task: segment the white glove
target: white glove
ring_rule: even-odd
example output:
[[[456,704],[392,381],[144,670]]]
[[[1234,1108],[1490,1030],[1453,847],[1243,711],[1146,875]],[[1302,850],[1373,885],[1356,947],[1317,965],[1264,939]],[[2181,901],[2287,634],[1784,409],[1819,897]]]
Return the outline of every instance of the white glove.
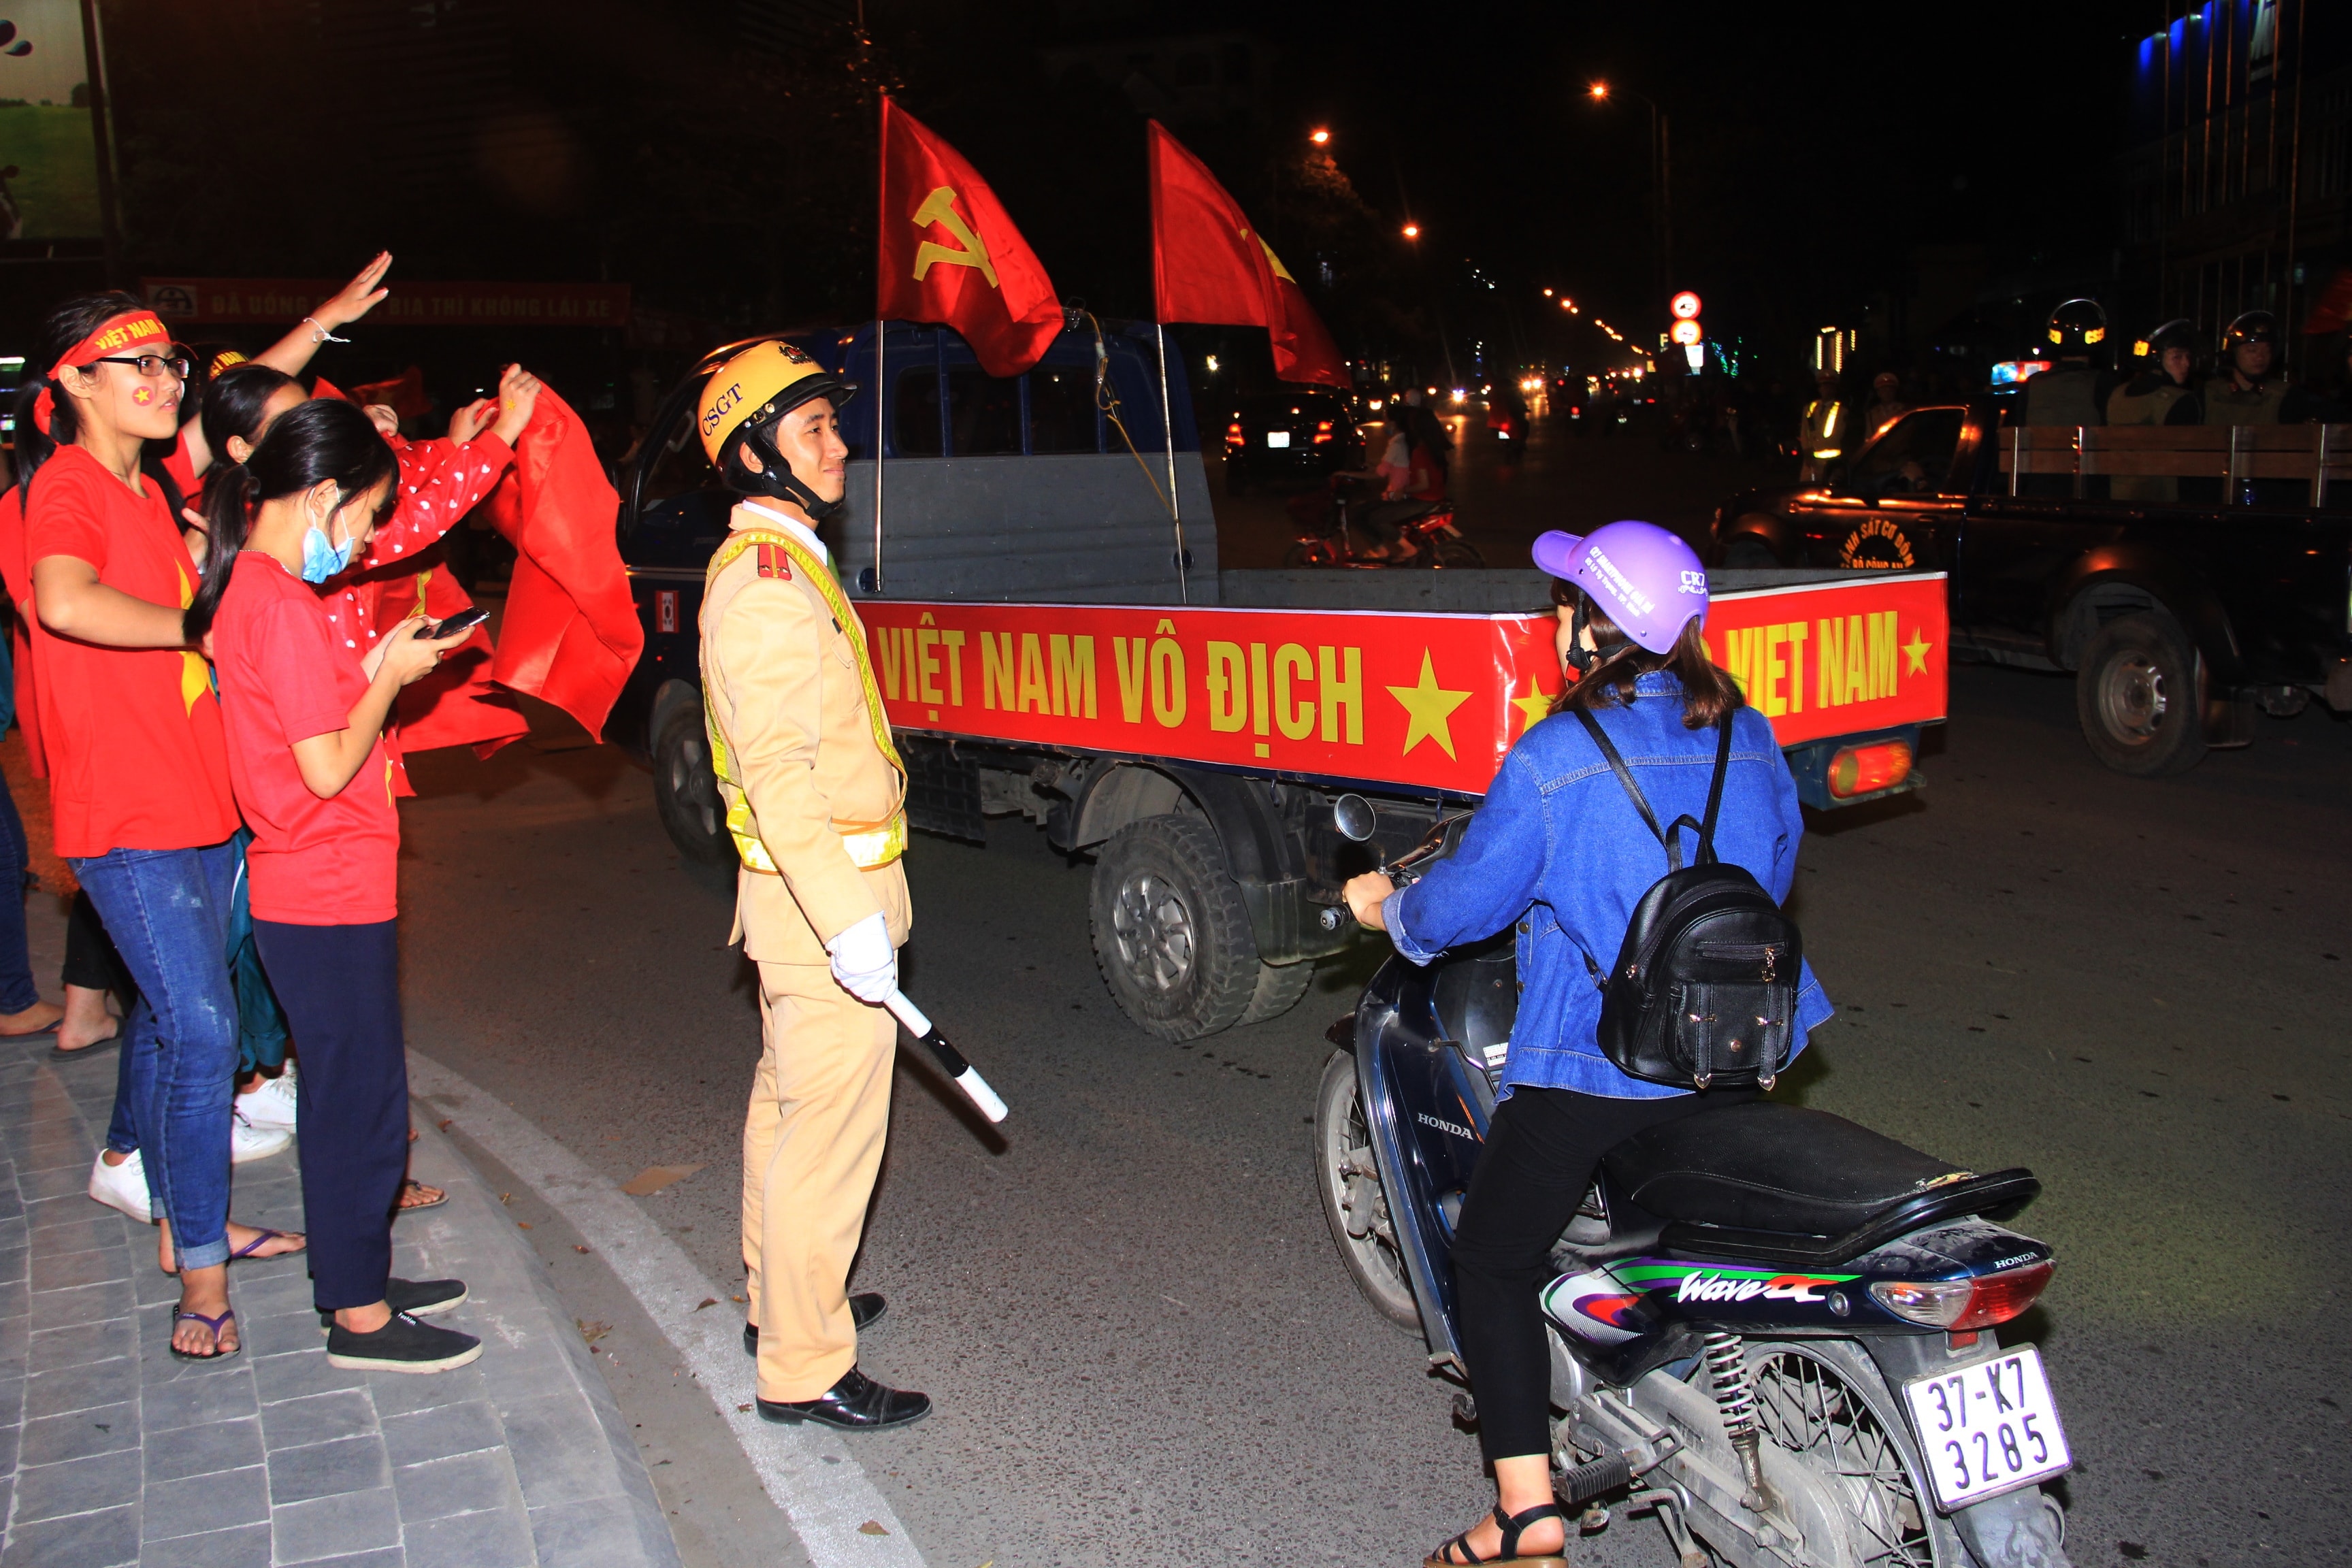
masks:
[[[898,989],[896,951],[890,940],[885,916],[877,911],[841,931],[826,944],[835,978],[844,988],[863,1002],[879,1005]]]

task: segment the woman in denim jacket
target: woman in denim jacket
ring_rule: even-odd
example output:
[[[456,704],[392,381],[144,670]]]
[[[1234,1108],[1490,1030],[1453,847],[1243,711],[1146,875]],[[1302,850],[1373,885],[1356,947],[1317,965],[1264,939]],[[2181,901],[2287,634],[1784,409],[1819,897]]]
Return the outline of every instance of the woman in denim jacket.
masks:
[[[1580,722],[1559,716],[1577,707],[1591,711],[1632,769],[1661,821],[1704,816],[1722,714],[1733,713],[1733,740],[1715,843],[1719,859],[1746,868],[1777,901],[1788,896],[1802,830],[1796,787],[1767,721],[1745,706],[1732,678],[1712,662],[1701,636],[1707,581],[1696,555],[1675,535],[1644,521],[1615,521],[1583,538],[1547,531],[1534,545],[1536,564],[1555,577],[1559,650],[1570,679],[1546,721],[1532,726],[1508,753],[1455,854],[1401,891],[1376,872],[1350,881],[1345,893],[1361,923],[1387,931],[1398,951],[1417,964],[1516,922],[1521,996],[1496,1109],[1454,1242],[1464,1357],[1479,1406],[1481,1445],[1498,1481],[1496,1514],[1441,1548],[1427,1563],[1564,1562],[1566,1521],[1550,1486],[1548,1360],[1538,1300],[1550,1248],[1581,1202],[1605,1150],[1663,1121],[1756,1097],[1755,1089],[1692,1092],[1625,1076],[1595,1044],[1601,998],[1594,975],[1614,962],[1636,902],[1668,868],[1664,854]],[[1832,1010],[1808,967],[1801,973],[1792,1056]]]

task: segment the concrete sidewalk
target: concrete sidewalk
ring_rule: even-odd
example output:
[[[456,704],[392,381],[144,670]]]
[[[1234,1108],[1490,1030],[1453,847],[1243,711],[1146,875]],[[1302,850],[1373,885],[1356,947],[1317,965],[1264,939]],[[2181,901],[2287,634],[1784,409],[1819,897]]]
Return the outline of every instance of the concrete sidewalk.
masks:
[[[450,1192],[449,1204],[397,1221],[394,1272],[408,1279],[464,1278],[472,1299],[441,1321],[482,1337],[486,1352],[473,1366],[429,1376],[348,1372],[329,1365],[299,1258],[233,1264],[230,1293],[245,1335],[242,1352],[215,1364],[183,1363],[165,1353],[177,1285],[156,1268],[156,1233],[86,1197],[87,1174],[111,1109],[115,1049],[59,1060],[46,1037],[0,1044],[0,1568],[166,1568],[327,1563],[379,1568],[675,1565],[679,1560],[643,1461],[581,1335],[496,1197],[420,1110],[413,1173]],[[236,1170],[231,1213],[243,1223],[301,1228],[296,1154],[291,1151]]]

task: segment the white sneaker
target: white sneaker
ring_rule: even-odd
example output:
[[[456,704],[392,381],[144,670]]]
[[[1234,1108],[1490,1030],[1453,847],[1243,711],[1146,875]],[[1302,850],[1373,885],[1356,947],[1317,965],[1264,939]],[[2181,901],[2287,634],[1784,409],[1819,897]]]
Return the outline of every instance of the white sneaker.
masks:
[[[275,1155],[287,1148],[292,1142],[292,1135],[284,1129],[258,1126],[249,1121],[241,1107],[232,1110],[231,1148],[232,1164],[240,1164]]]
[[[296,1068],[290,1062],[280,1078],[261,1078],[254,1089],[236,1098],[236,1108],[249,1124],[260,1130],[278,1130],[292,1133],[297,1128]]]
[[[89,1196],[142,1223],[152,1223],[152,1216],[141,1153],[134,1151],[120,1165],[109,1164],[101,1153],[95,1159],[88,1190]]]

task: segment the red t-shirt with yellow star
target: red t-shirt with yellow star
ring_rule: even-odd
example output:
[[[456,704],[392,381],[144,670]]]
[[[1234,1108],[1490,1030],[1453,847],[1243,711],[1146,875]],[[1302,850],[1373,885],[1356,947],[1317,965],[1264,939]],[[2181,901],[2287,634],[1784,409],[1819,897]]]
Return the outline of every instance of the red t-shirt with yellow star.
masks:
[[[180,849],[221,844],[238,828],[219,710],[203,658],[184,649],[118,649],[57,637],[34,616],[31,628],[32,687],[50,776],[56,852],[61,857],[91,858],[115,848]],[[160,488],[147,476],[139,495],[79,446],[65,446],[40,467],[30,483],[25,520],[27,569],[52,556],[70,556],[90,564],[107,586],[159,605],[182,608],[192,600],[198,575]]]

